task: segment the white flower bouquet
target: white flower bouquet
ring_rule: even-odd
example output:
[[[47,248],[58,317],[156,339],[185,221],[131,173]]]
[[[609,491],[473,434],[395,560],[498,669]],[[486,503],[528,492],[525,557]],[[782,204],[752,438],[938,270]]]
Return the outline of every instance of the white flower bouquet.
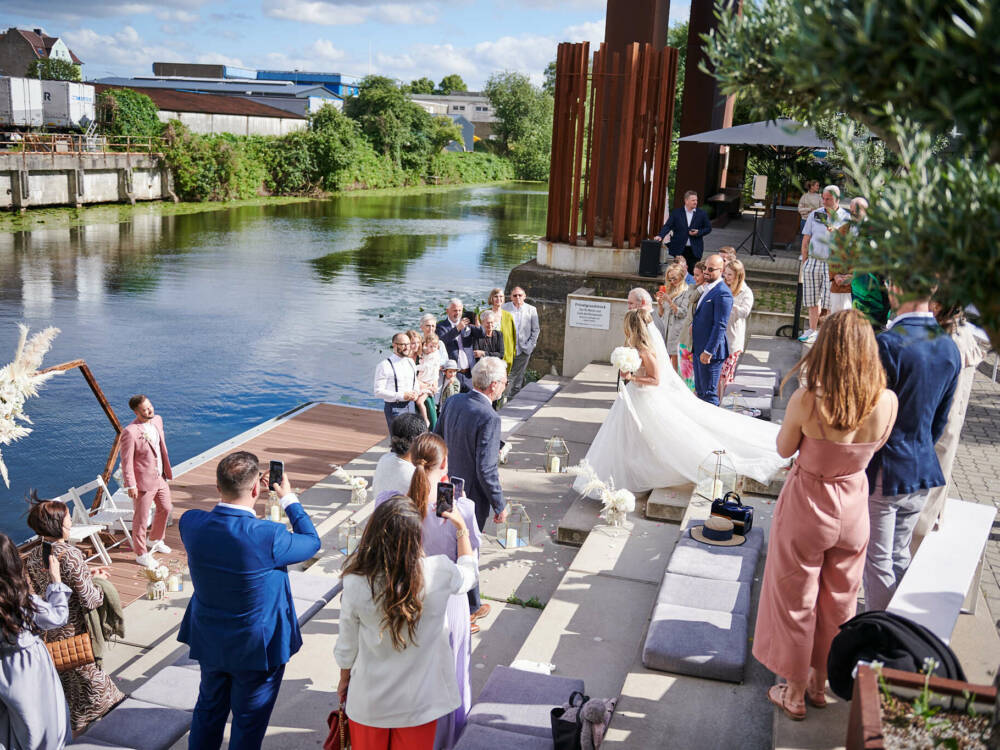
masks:
[[[364,478],[353,475],[338,465],[332,475],[341,480],[351,488],[352,494],[352,501],[362,503],[366,501],[367,497],[367,489],[368,483]]]
[[[636,372],[640,367],[642,363],[638,351],[634,348],[621,346],[614,349],[610,358],[610,363],[620,371],[629,373]]]
[[[20,335],[14,360],[0,370],[0,445],[7,445],[30,434],[31,429],[17,423],[24,422],[31,425],[31,420],[23,411],[25,400],[38,394],[38,387],[60,371],[39,374],[38,369],[59,330],[53,327],[46,328],[27,341],[28,328],[19,323]],[[0,474],[8,488],[9,480],[7,468],[0,453]]]
[[[615,489],[613,477],[609,477],[608,483],[601,480],[592,466],[584,459],[576,466],[567,468],[567,473],[583,477],[586,481],[581,489],[582,494],[591,496],[595,493],[602,502],[605,518],[610,521],[613,515],[623,516],[624,514],[635,510],[635,495],[625,488]]]

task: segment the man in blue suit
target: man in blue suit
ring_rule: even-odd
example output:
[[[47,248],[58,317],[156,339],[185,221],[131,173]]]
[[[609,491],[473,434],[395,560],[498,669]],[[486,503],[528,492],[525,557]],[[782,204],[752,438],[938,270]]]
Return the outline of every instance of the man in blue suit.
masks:
[[[256,518],[254,507],[260,493],[262,473],[256,456],[243,450],[226,456],[217,466],[217,487],[221,501],[210,511],[191,509],[179,521],[180,535],[187,553],[194,592],[181,623],[178,640],[190,646],[190,656],[201,664],[200,690],[191,725],[189,744],[191,750],[219,749],[228,716],[232,712],[230,750],[259,750],[279,689],[286,663],[302,644],[286,566],[311,558],[321,546],[317,532],[289,485],[287,473],[275,488],[294,530],[290,534],[284,524]]]
[[[886,330],[877,336],[880,358],[886,373],[887,385],[899,397],[897,418],[886,443],[875,453],[868,466],[870,535],[863,578],[866,610],[885,610],[910,562],[910,545],[914,529],[931,489],[947,484],[934,448],[946,425],[961,366],[961,359],[957,346],[936,321],[929,308],[930,297],[902,302],[890,291],[890,302],[897,312]]]
[[[445,346],[449,358],[455,360],[458,365],[460,375],[464,378],[469,376],[471,368],[475,361],[474,352],[472,344],[474,335],[482,335],[482,330],[463,316],[463,304],[461,300],[454,298],[449,301],[446,318],[438,322],[435,330],[440,340]]]
[[[694,191],[687,191],[684,195],[684,205],[671,211],[667,221],[654,239],[660,242],[668,233],[673,232],[668,248],[670,256],[683,256],[686,261],[689,275],[693,273],[695,263],[702,258],[704,247],[704,238],[713,230],[705,212],[698,208],[698,194]]]
[[[465,478],[465,494],[475,503],[478,527],[482,531],[491,510],[496,523],[503,523],[507,517],[506,504],[500,483],[498,467],[499,459],[501,423],[499,415],[493,410],[492,403],[502,395],[507,385],[506,364],[497,357],[483,357],[472,369],[472,391],[451,396],[446,401],[434,431],[444,439],[448,450],[448,475]],[[468,593],[472,623],[489,612],[489,604],[481,604],[478,585]]]
[[[694,368],[695,389],[698,397],[715,405],[719,404],[718,382],[723,364],[730,353],[726,336],[726,330],[733,303],[731,291],[722,279],[724,264],[722,256],[716,254],[709,257],[704,271],[705,288],[697,304],[692,324],[692,351],[695,357]]]

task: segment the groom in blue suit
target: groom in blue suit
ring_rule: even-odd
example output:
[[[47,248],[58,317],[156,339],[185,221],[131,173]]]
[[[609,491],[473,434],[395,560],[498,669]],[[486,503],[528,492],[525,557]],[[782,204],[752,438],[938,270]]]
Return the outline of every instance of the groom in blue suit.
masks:
[[[200,662],[201,682],[190,731],[189,746],[191,750],[219,749],[229,712],[233,713],[229,750],[259,750],[279,689],[286,663],[302,644],[286,566],[311,558],[321,546],[316,530],[289,485],[287,473],[275,488],[293,528],[290,534],[284,524],[258,519],[253,509],[261,490],[262,475],[256,455],[242,451],[228,455],[217,465],[217,487],[221,501],[210,511],[191,509],[179,521],[180,534],[187,553],[194,592],[181,623],[178,640],[189,645],[191,658]]]
[[[721,255],[712,255],[706,262],[705,272],[705,288],[697,304],[692,325],[692,351],[695,357],[694,368],[695,390],[699,398],[715,405],[719,405],[718,383],[722,366],[730,353],[726,336],[726,330],[733,303],[731,291],[722,279],[724,261]]]

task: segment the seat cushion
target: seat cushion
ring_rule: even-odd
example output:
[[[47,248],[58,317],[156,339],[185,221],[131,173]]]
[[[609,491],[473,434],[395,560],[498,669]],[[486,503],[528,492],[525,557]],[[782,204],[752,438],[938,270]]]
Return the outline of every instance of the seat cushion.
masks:
[[[548,737],[543,737],[512,732],[480,724],[470,724],[466,725],[459,741],[455,746],[455,750],[518,750],[553,750],[554,744],[550,733]]]
[[[551,739],[550,710],[567,702],[572,692],[585,690],[583,681],[575,678],[541,674],[497,665],[490,675],[468,717],[469,724],[479,724],[508,731]]]
[[[193,711],[198,697],[200,685],[200,671],[178,666],[168,666],[163,668],[144,683],[131,694],[134,699],[157,705],[189,711]]]
[[[667,567],[667,572],[696,577],[721,580],[750,582],[753,578],[763,539],[763,535],[759,528],[753,528],[743,545],[730,547],[714,546],[699,542],[691,538],[687,529],[683,532],[681,537],[677,542]]]
[[[745,582],[701,578],[666,572],[657,597],[657,603],[666,603],[745,615],[750,611],[750,584]]]
[[[733,682],[742,682],[746,659],[748,625],[745,615],[658,602],[655,607],[643,649],[643,663],[647,668]]]
[[[78,750],[137,750],[132,748],[126,748],[119,744],[110,744],[102,742],[87,740],[81,736],[76,742],[70,742],[68,746]]]
[[[94,740],[128,748],[141,748],[141,750],[167,750],[189,730],[192,719],[192,712],[166,707],[130,698],[120,704],[86,731],[81,738],[89,741]]]

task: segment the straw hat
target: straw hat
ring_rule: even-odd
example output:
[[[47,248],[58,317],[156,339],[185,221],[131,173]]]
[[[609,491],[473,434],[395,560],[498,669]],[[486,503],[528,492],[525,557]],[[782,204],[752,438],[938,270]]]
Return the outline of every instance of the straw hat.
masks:
[[[695,526],[690,529],[690,534],[693,539],[706,544],[716,546],[739,546],[745,542],[745,536],[734,533],[734,525],[732,521],[726,518],[715,516],[710,516],[703,525]]]

